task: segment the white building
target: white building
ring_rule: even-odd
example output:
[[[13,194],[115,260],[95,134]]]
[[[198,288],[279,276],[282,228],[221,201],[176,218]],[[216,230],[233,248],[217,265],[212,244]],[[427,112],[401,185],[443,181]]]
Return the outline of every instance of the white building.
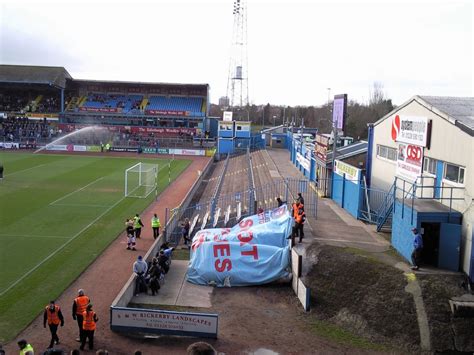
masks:
[[[460,269],[474,279],[473,233],[474,213],[473,201],[474,188],[474,98],[415,96],[373,124],[369,133],[369,150],[368,174],[370,178],[370,186],[388,191],[394,183],[395,177],[400,177],[407,181],[406,190],[410,188],[410,180],[418,185],[416,196],[423,194],[425,198],[431,196],[434,200],[451,207],[462,214],[462,232],[460,258]]]

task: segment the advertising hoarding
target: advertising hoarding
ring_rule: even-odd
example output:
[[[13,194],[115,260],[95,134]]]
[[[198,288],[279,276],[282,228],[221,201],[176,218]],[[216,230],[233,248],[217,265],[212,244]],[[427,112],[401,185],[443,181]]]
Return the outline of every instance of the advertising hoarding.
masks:
[[[296,159],[299,164],[306,170],[309,171],[310,169],[310,161],[301,154],[299,153],[296,154]]]
[[[223,121],[232,121],[233,113],[232,111],[224,111],[223,116]]]
[[[343,162],[339,160],[335,160],[334,167],[334,172],[341,176],[345,174],[346,179],[353,181],[357,184],[359,183],[361,170],[353,166]]]
[[[141,309],[117,307],[111,307],[111,320],[110,322],[112,331],[121,331],[129,333],[137,332],[161,334],[179,335],[216,338],[218,326],[218,314],[212,314],[164,311],[159,310]]]
[[[426,147],[429,139],[429,121],[427,117],[416,116],[396,115],[392,122],[392,132],[391,130],[392,139],[397,142],[411,144],[419,146]]]
[[[347,94],[344,94],[340,95],[336,95],[334,96],[333,105],[333,127],[336,127],[339,131],[343,131],[345,126],[345,120],[347,112]]]
[[[397,159],[397,167],[396,171],[397,175],[400,175],[407,178],[412,181],[416,181],[417,177],[422,176],[423,151],[423,147],[410,144],[400,143],[398,144]]]

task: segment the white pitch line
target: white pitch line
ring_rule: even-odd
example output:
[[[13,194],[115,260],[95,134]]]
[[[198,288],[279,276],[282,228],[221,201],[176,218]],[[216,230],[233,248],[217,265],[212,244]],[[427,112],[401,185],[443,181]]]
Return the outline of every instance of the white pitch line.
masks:
[[[53,205],[56,206],[62,206],[79,207],[90,207],[105,208],[109,207],[108,205],[104,205],[90,204],[69,204],[61,203],[57,203]]]
[[[64,236],[60,236],[42,235],[30,235],[24,234],[20,235],[4,234],[0,234],[0,238],[10,237],[13,238],[46,238],[65,239],[69,239],[69,237]]]
[[[6,176],[4,177],[10,176],[23,172],[27,171],[43,166],[47,165],[47,163],[38,165],[25,169],[13,172],[13,173],[3,175]]]
[[[50,259],[69,244],[101,218],[126,198],[124,196],[111,206],[86,226],[78,232],[69,240],[57,249],[50,254],[33,268],[31,269],[21,277],[18,279],[6,289],[0,293],[0,297],[4,295],[7,292],[14,287],[37,269],[47,261]]]
[[[55,204],[55,203],[60,201],[72,195],[73,194],[83,190],[88,187],[92,185],[98,181],[104,178],[104,176],[103,176],[84,186],[76,190],[71,192],[72,193],[67,194],[60,198],[54,201],[49,204],[51,206]]]

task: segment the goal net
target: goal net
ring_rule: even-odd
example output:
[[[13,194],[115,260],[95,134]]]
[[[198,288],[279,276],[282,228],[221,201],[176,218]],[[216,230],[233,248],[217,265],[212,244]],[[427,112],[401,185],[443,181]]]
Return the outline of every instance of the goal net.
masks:
[[[140,162],[129,168],[125,172],[125,197],[145,198],[152,192],[156,189],[157,183],[158,165],[154,164],[149,164]]]

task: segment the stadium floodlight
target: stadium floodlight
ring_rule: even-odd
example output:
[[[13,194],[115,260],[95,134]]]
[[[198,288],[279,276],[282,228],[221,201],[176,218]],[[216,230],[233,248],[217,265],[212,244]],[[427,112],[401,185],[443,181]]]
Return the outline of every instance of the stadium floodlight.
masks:
[[[157,186],[158,164],[149,164],[140,162],[125,170],[125,191],[124,193],[125,197],[146,198],[149,194],[155,190]]]

